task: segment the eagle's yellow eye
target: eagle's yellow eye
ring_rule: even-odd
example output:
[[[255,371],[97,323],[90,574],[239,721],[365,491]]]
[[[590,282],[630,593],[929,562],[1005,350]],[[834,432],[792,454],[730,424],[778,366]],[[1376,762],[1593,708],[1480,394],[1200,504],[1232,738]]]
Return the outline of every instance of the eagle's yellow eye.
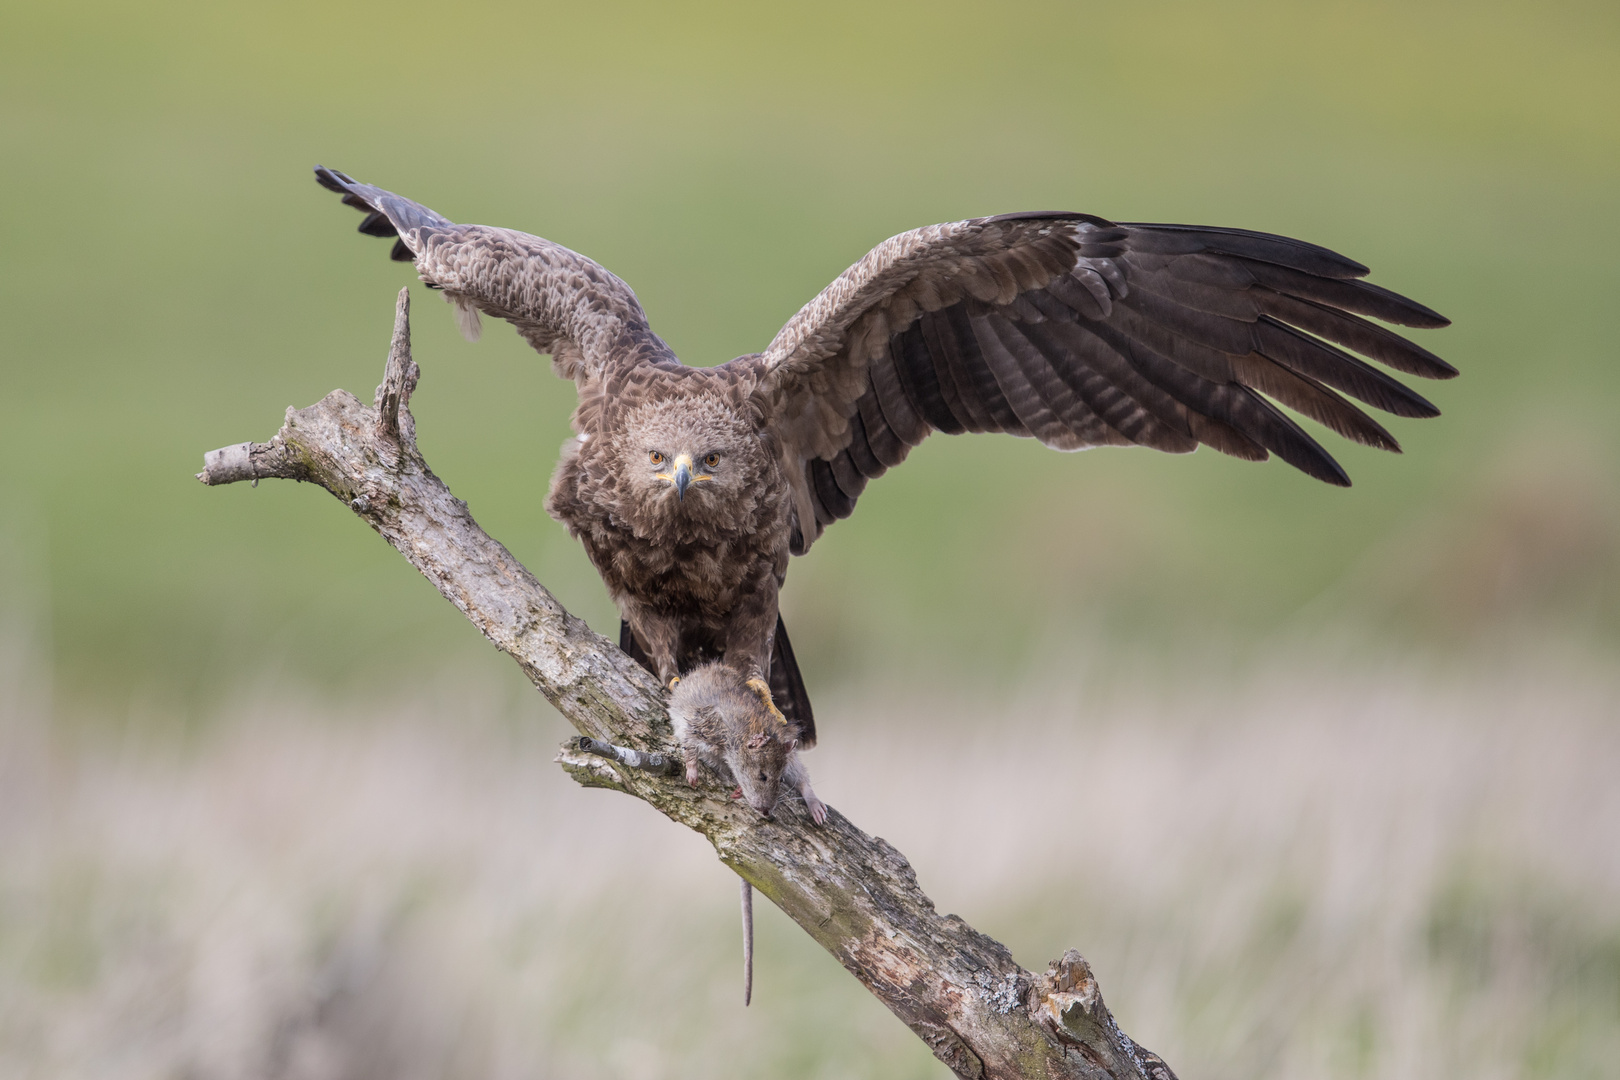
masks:
[[[651,463],[656,466],[660,465],[664,462],[665,458],[661,452],[654,450],[649,455]]]
[[[717,467],[720,459],[718,453],[709,453],[703,460],[704,465],[708,468],[712,469]]]

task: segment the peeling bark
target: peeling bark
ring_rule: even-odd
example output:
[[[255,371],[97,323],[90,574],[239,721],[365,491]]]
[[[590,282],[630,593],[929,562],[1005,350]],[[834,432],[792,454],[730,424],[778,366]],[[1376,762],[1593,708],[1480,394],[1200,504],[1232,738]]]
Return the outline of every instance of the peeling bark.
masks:
[[[691,789],[675,770],[659,769],[680,758],[657,680],[562,606],[506,549],[482,531],[459,499],[431,472],[417,448],[409,401],[420,373],[409,352],[409,289],[401,289],[384,379],[370,407],[341,389],[305,410],[288,410],[281,430],[267,444],[243,443],[208,453],[199,480],[210,485],[275,478],[309,481],[330,491],[395,547],[497,647],[510,656],[583,737],[563,746],[556,760],[577,782],[631,794],[709,839],[722,861],[780,907],[901,1019],[958,1077],[1176,1080],[1168,1065],[1130,1040],[1113,1021],[1085,959],[1072,949],[1039,977],[1019,967],[1006,948],[953,915],[939,915],[903,856],[880,838],[869,837],[831,807],[824,827],[815,827],[797,797],[785,797],[774,820],[763,820],[717,784]]]

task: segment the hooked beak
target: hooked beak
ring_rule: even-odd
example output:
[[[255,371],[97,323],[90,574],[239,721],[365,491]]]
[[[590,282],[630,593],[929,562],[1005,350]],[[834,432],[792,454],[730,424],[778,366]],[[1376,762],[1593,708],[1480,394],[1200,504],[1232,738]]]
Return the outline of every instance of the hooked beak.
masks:
[[[673,480],[677,492],[678,498],[684,501],[684,493],[693,481],[693,473],[690,455],[682,454],[675,459],[675,470]]]

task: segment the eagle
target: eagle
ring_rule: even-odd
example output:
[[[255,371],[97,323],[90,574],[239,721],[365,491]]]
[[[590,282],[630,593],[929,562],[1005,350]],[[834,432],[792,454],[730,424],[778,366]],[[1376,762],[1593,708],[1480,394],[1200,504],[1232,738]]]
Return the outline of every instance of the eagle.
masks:
[[[481,313],[506,320],[576,388],[577,402],[545,507],[582,544],[621,613],[620,645],[668,686],[701,663],[722,659],[809,748],[816,740],[813,714],[777,605],[791,555],[803,555],[833,522],[849,517],[868,483],[903,461],[930,433],[998,432],[1033,438],[1056,450],[1135,445],[1184,454],[1202,445],[1250,462],[1278,458],[1322,482],[1349,487],[1346,471],[1281,408],[1306,416],[1353,442],[1398,452],[1397,439],[1349,398],[1402,418],[1438,416],[1435,406],[1381,368],[1433,380],[1454,377],[1456,368],[1381,324],[1438,329],[1450,321],[1427,307],[1365,280],[1369,267],[1322,247],[1286,237],[1232,228],[1116,222],[1092,214],[1050,211],[1011,213],[916,228],[879,243],[796,313],[762,351],[710,367],[686,366],[652,329],[631,287],[591,259],[545,239],[510,229],[455,223],[409,199],[318,165],[318,182],[365,215],[359,232],[395,240],[391,253],[452,304],[464,335],[477,339]]]

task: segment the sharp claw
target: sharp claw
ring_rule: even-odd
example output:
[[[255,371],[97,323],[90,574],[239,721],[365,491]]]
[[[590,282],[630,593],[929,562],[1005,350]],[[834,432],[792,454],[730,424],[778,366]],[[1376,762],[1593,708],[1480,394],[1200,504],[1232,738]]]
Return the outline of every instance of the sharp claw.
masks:
[[[756,694],[762,704],[776,721],[786,727],[787,722],[785,717],[775,705],[768,683],[761,678],[751,678],[745,683],[746,687]]]
[[[668,683],[667,689],[672,690],[681,682],[681,677],[677,675],[671,678]]]

